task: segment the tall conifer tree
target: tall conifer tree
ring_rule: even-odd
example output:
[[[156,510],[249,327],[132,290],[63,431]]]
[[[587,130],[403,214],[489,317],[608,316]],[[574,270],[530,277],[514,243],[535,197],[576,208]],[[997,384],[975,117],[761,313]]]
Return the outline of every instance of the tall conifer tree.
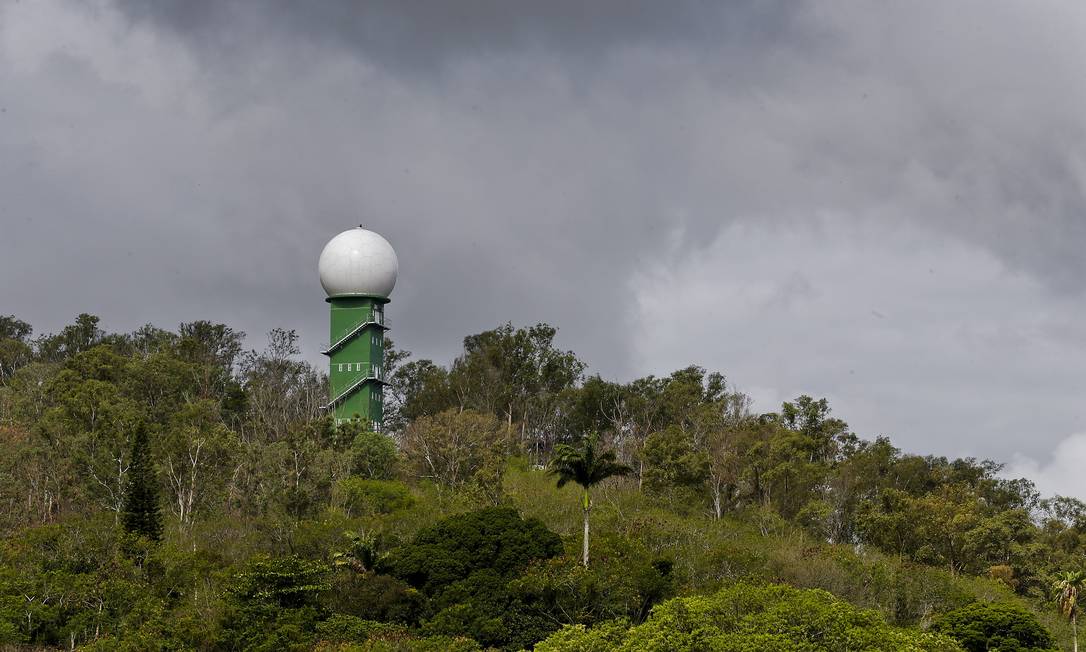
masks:
[[[145,428],[141,425],[137,430],[134,438],[131,458],[123,500],[122,522],[126,531],[156,541],[161,538],[162,526],[157,486]]]

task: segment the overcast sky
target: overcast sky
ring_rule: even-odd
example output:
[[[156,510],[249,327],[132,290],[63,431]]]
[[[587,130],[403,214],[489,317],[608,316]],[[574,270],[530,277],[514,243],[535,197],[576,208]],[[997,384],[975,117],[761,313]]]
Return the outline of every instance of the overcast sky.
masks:
[[[401,274],[388,311],[398,345],[445,363],[457,353],[463,336],[505,322],[555,324],[561,341],[605,377],[621,380],[695,364],[722,371],[766,412],[800,393],[822,396],[865,438],[885,434],[906,451],[995,458],[1034,478],[1045,492],[1086,494],[1086,197],[1086,4],[1079,2],[659,2],[655,0],[298,2],[0,0],[0,314],[15,313],[43,332],[56,331],[83,311],[99,314],[110,331],[210,318],[246,331],[254,348],[272,326],[298,330],[311,361],[327,331],[327,311],[315,269],[321,247],[331,236],[360,222],[386,236],[399,252]]]

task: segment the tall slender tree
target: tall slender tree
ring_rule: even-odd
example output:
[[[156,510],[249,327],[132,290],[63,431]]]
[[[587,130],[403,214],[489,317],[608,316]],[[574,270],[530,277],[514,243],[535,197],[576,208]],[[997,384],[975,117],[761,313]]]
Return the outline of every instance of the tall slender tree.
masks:
[[[610,450],[604,451],[599,449],[598,433],[593,433],[583,437],[577,446],[562,444],[555,447],[550,474],[558,476],[557,487],[560,488],[571,481],[582,487],[583,533],[583,564],[587,569],[589,562],[589,518],[592,507],[591,492],[592,488],[610,477],[626,475],[633,470],[629,467],[617,462],[615,452]]]
[[[1062,614],[1070,620],[1073,633],[1073,652],[1078,652],[1077,635],[1077,601],[1079,594],[1086,585],[1086,573],[1079,571],[1065,571],[1058,574],[1054,584],[1057,604]]]
[[[140,425],[135,434],[133,441],[131,459],[127,474],[127,480],[123,496],[122,523],[127,532],[155,541],[160,540],[162,532],[162,523],[157,485],[145,427]]]

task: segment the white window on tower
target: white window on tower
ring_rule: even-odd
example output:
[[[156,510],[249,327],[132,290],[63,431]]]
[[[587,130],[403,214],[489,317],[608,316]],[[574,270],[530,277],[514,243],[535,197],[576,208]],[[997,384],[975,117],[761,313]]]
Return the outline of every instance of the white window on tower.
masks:
[[[338,371],[341,372],[343,371],[343,366],[345,366],[341,363],[339,363],[338,366]]]

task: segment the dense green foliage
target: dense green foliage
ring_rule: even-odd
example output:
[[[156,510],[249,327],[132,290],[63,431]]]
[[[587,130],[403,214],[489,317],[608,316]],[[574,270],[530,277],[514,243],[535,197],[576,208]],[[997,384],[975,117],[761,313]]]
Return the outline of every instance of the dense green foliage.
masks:
[[[127,471],[126,485],[124,490],[121,520],[124,527],[130,534],[157,541],[161,538],[162,526],[157,485],[150,457],[149,445],[145,430],[141,426],[136,432],[133,441],[130,466]]]
[[[517,648],[530,645],[551,629],[546,622],[527,614],[506,586],[532,562],[556,557],[562,553],[562,540],[536,519],[523,520],[513,508],[495,507],[450,517],[418,532],[412,541],[397,548],[379,565],[379,569],[406,582],[429,598],[424,611],[428,616],[424,629],[430,633],[452,635],[465,633],[482,644]]]
[[[536,519],[522,520],[516,510],[508,508],[490,508],[448,518],[418,532],[412,541],[397,548],[383,564],[389,573],[404,580],[431,596],[440,595],[454,584],[471,580],[481,572],[505,581],[514,577],[533,561],[558,556],[562,550],[561,539]]]
[[[809,639],[817,634],[885,649],[948,649],[939,629],[968,645],[973,631],[990,646],[1069,646],[1077,608],[1078,573],[1086,548],[1086,504],[1069,497],[1042,499],[1029,481],[1003,478],[998,463],[905,454],[884,438],[861,440],[822,400],[801,396],[769,414],[751,414],[748,400],[717,373],[694,367],[619,383],[588,375],[575,354],[556,348],[554,327],[501,327],[465,338],[463,353],[447,368],[387,346],[392,385],[386,395],[389,433],[372,433],[356,423],[334,428],[319,407],[327,395],[326,376],[299,358],[295,334],[274,329],[262,350],[244,350],[242,334],[220,324],[192,321],[172,332],[148,326],[127,334],[106,333],[89,314],[59,332],[35,338],[29,325],[11,316],[0,319],[0,644],[38,648],[134,649],[515,650],[547,639],[549,648],[600,649],[695,633],[723,647],[762,640],[770,647]],[[581,564],[587,507],[591,510],[591,565]],[[602,475],[582,464],[588,452],[612,467]],[[805,630],[796,618],[805,611],[821,615]],[[557,487],[551,471],[576,486]]]
[[[932,628],[953,638],[968,652],[984,652],[997,649],[1002,652],[1038,652],[1052,649],[1053,641],[1051,636],[1032,614],[1019,607],[1007,604],[977,602],[942,615]]]
[[[952,639],[936,634],[891,627],[875,612],[859,609],[821,590],[802,590],[780,585],[752,586],[740,583],[711,595],[672,599],[656,607],[646,623],[627,629],[622,621],[609,621],[588,629],[581,625],[567,626],[536,647],[537,652],[568,652],[617,649],[632,652],[698,652],[704,650],[727,652],[760,652],[768,650],[787,650],[801,652],[838,652],[846,650],[861,650],[873,652],[956,652],[961,650]]]

